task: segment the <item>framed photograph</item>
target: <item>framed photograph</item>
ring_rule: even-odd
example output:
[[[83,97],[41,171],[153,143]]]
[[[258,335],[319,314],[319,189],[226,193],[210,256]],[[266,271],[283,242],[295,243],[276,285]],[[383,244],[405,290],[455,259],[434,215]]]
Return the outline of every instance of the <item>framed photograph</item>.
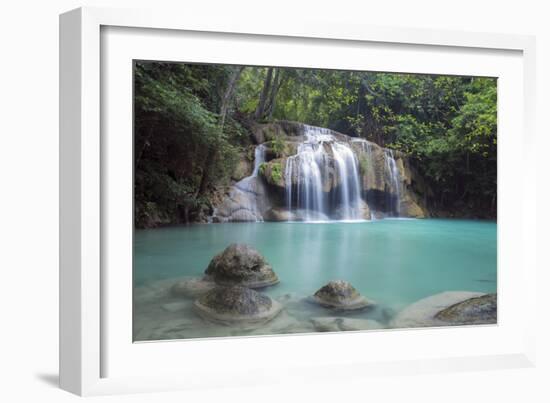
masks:
[[[60,16],[60,244],[60,381],[62,388],[81,395],[104,394],[294,381],[295,377],[331,380],[382,372],[393,374],[533,366],[534,362],[533,306],[536,286],[533,246],[525,236],[535,230],[534,199],[525,191],[533,179],[519,168],[533,153],[534,39],[526,36],[369,27],[310,21],[283,30],[274,23],[204,19],[161,12],[84,8]]]

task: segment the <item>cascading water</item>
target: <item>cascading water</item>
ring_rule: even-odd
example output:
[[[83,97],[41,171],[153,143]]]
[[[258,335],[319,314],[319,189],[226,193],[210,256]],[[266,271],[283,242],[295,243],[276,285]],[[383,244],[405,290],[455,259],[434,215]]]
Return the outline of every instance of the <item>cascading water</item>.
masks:
[[[394,157],[393,150],[389,149],[385,149],[384,154],[386,171],[390,181],[394,195],[395,199],[395,208],[393,209],[399,218],[400,212],[400,188],[401,180],[399,171]],[[390,201],[389,205],[393,205],[390,197]]]
[[[309,222],[334,220],[353,221],[368,219],[373,219],[377,216],[399,216],[402,212],[401,195],[408,190],[403,187],[401,175],[394,152],[361,138],[354,138],[323,128],[300,125],[301,136],[287,135],[285,139],[285,149],[296,148],[296,154],[271,160],[274,153],[269,151],[269,143],[258,145],[255,149],[255,158],[251,175],[234,184],[226,194],[222,202],[215,207],[211,221],[216,222],[241,221],[304,221]],[[284,194],[280,193],[280,184],[271,182],[276,172],[275,168],[281,169],[280,163],[284,158]],[[260,169],[263,163],[270,164],[266,167],[272,175],[268,178],[264,176]]]
[[[265,162],[266,149],[264,144],[259,144],[255,149],[254,167],[253,170],[251,177],[257,177],[261,164]]]
[[[256,190],[256,178],[258,174],[260,166],[265,160],[265,145],[261,144],[255,148],[255,155],[253,171],[251,175],[243,179],[234,185],[241,190],[246,192],[250,192],[254,193]]]
[[[258,203],[258,198],[259,188],[261,185],[258,176],[260,166],[266,159],[266,150],[265,145],[261,144],[255,148],[254,168],[251,175],[244,178],[235,184],[229,193],[228,203],[238,201],[238,209],[233,214],[236,219],[243,221],[264,221]],[[223,217],[218,217],[218,209],[216,208],[209,220],[211,222],[217,219],[224,222]]]
[[[368,189],[373,185],[374,181],[375,170],[374,161],[374,155],[373,144],[364,139],[358,138],[353,138],[352,142],[359,145],[364,157],[363,161],[364,165],[365,176],[364,183]],[[370,220],[376,220],[374,210],[371,207],[370,212]]]
[[[327,213],[326,208],[326,197],[323,192],[323,178],[326,172],[326,153],[324,149],[324,144],[327,138],[310,134],[306,134],[306,141],[297,146],[297,154],[288,158],[286,163],[285,172],[286,194],[286,202],[290,212],[294,204],[299,209],[304,211],[306,221],[312,220],[313,213],[321,213],[315,214],[316,218]],[[293,191],[294,174],[296,182],[294,192]]]
[[[361,200],[360,197],[361,189],[359,177],[359,170],[357,158],[355,154],[347,144],[337,143],[333,143],[331,146],[334,158],[336,162],[340,185],[340,200],[342,212],[342,219],[346,220],[361,219],[359,208]]]
[[[337,204],[339,212],[338,218],[345,220],[358,220],[363,218],[360,211],[361,197],[361,187],[359,177],[359,169],[357,157],[348,143],[338,141],[332,134],[330,130],[311,126],[304,126],[304,133],[306,140],[298,145],[297,154],[288,158],[285,166],[286,204],[290,212],[301,211],[305,221],[320,220],[326,219],[332,213],[331,204]],[[329,173],[331,169],[331,165],[334,166],[337,186],[336,198],[329,199],[330,180]]]

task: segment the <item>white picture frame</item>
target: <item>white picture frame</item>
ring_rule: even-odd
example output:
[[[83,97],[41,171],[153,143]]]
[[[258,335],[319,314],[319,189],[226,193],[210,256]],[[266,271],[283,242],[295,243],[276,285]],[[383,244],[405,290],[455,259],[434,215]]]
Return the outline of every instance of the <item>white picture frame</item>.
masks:
[[[534,152],[533,108],[535,87],[535,41],[530,36],[377,27],[310,20],[282,28],[275,22],[232,19],[216,20],[149,10],[122,10],[98,8],[82,8],[60,15],[60,382],[62,388],[80,395],[123,393],[273,382],[296,382],[296,377],[327,380],[383,373],[396,374],[533,366],[535,361],[535,322],[528,312],[535,312],[536,278],[534,242],[527,242],[526,234],[535,233],[534,199],[523,192],[513,195],[505,180],[520,181],[523,188],[534,188],[534,176],[511,172],[504,163],[515,140],[522,161],[529,161]],[[499,99],[499,132],[510,133],[499,147],[499,325],[494,327],[411,330],[321,335],[277,336],[251,338],[133,344],[124,327],[117,329],[116,323],[128,324],[123,315],[131,304],[131,283],[107,270],[113,257],[106,235],[127,245],[130,229],[114,223],[115,214],[105,214],[115,208],[125,208],[124,204],[113,206],[111,193],[118,177],[127,180],[131,165],[118,170],[109,162],[113,152],[124,151],[124,143],[113,142],[112,123],[127,133],[127,113],[113,123],[109,119],[108,105],[128,112],[128,80],[114,75],[104,57],[127,57],[112,65],[115,70],[132,56],[132,46],[121,46],[121,37],[137,35],[139,29],[144,30],[141,47],[154,46],[154,41],[165,42],[159,49],[167,48],[187,33],[193,33],[194,39],[215,35],[214,41],[229,41],[233,38],[251,39],[256,43],[269,43],[279,46],[291,43],[307,50],[322,45],[335,51],[355,48],[362,53],[362,46],[384,49],[391,46],[396,53],[421,52],[434,69],[418,64],[418,72],[460,73],[469,69],[452,71],[448,64],[439,66],[434,52],[466,52],[489,58],[510,54],[510,70],[502,69],[505,85],[521,100]],[[402,346],[405,339],[419,348],[415,354],[406,354],[398,348],[387,358],[377,357],[374,350],[348,359],[318,360],[314,349],[341,346],[343,338],[348,346],[377,344],[377,350],[387,353],[388,343]],[[257,358],[267,343],[273,352],[271,369]],[[229,61],[223,52],[209,58],[197,51],[195,60],[211,62]],[[233,365],[220,365],[217,371],[209,371],[205,356]],[[453,340],[464,340],[463,349],[455,345],[454,352],[444,345]],[[242,61],[260,60],[262,51],[246,57],[241,50]],[[511,111],[520,106],[519,117],[500,116],[502,111]],[[152,365],[162,365],[165,371],[146,371]],[[121,302],[113,302],[112,291],[118,289]],[[104,32],[114,32],[113,40],[105,41]],[[167,359],[178,354],[185,356],[187,361]],[[154,53],[160,59],[176,60],[161,53]],[[507,200],[501,208],[501,188]],[[522,304],[512,306],[509,302],[519,298]],[[117,47],[117,52],[111,53],[103,48]],[[394,69],[402,68],[393,57]],[[107,74],[117,80],[104,80]],[[281,354],[286,348],[294,354]],[[125,98],[119,106],[118,97]],[[155,33],[157,39],[146,36]],[[506,319],[501,322],[501,310]],[[435,347],[428,352],[426,345]]]

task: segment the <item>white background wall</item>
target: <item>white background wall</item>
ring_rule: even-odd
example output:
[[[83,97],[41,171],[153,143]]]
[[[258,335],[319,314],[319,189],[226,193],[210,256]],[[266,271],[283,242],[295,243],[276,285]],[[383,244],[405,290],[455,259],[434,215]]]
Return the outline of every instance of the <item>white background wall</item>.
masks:
[[[0,400],[6,402],[67,402],[77,400],[74,396],[57,389],[58,279],[58,14],[81,5],[120,7],[183,7],[182,12],[218,13],[230,18],[233,13],[245,14],[251,18],[276,18],[283,26],[286,21],[306,14],[327,20],[334,19],[377,25],[401,25],[414,27],[531,34],[537,35],[538,59],[537,129],[539,157],[528,169],[539,174],[538,202],[539,228],[538,232],[540,277],[538,351],[539,363],[536,369],[398,377],[375,377],[343,384],[304,385],[300,388],[268,387],[241,390],[237,389],[94,398],[99,401],[129,402],[200,401],[346,401],[420,401],[424,402],[505,401],[550,402],[550,350],[548,276],[541,268],[550,268],[544,234],[549,222],[550,193],[547,186],[550,169],[547,165],[550,134],[544,125],[550,106],[548,99],[550,64],[550,14],[543,1],[527,0],[513,2],[469,0],[451,1],[433,0],[320,1],[276,0],[269,2],[234,0],[171,1],[167,0],[71,1],[12,0],[3,2],[0,8],[0,136],[0,210],[1,214],[0,237]]]

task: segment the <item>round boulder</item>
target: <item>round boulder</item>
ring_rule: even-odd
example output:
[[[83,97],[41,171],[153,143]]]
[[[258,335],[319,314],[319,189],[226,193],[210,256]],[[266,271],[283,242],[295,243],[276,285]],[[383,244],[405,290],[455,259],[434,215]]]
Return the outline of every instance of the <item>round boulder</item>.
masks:
[[[493,324],[497,322],[497,294],[487,294],[477,297],[471,298],[461,302],[452,305],[438,312],[435,316],[436,319],[453,324]]]
[[[205,272],[207,278],[212,278],[218,285],[239,285],[250,288],[261,288],[277,284],[279,280],[272,268],[263,256],[256,250],[250,246],[245,244],[231,244],[222,252],[213,258]]]
[[[312,299],[317,303],[324,307],[348,310],[361,309],[374,304],[359,294],[359,293],[349,282],[341,280],[330,281],[330,282],[321,288],[313,295]]]
[[[231,286],[229,287],[217,287],[204,295],[194,302],[194,310],[202,317],[208,320],[226,325],[241,324],[261,324],[269,321],[277,315],[283,306],[266,295],[245,287],[239,286]]]

